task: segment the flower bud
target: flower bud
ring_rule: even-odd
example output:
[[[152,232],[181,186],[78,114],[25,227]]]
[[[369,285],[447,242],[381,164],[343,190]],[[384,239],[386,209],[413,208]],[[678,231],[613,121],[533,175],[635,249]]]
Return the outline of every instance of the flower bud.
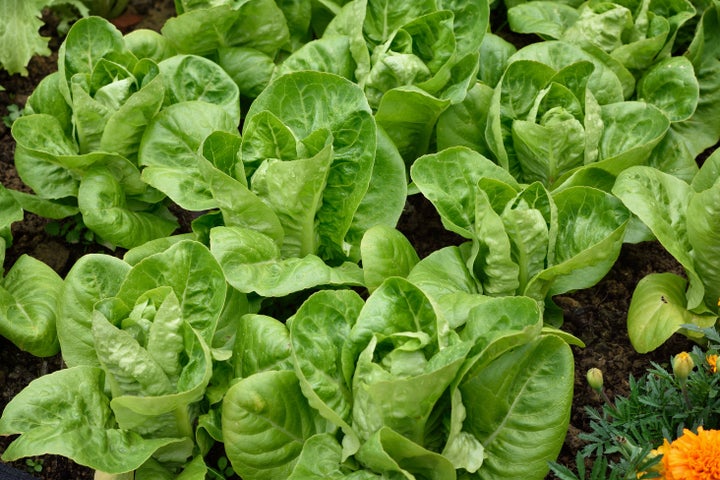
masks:
[[[682,383],[684,383],[695,366],[692,357],[686,352],[681,352],[675,356],[672,361],[672,365],[673,371],[677,379]]]
[[[597,391],[601,391],[603,386],[603,375],[601,370],[597,368],[592,368],[587,371],[586,376],[587,381],[591,388]]]

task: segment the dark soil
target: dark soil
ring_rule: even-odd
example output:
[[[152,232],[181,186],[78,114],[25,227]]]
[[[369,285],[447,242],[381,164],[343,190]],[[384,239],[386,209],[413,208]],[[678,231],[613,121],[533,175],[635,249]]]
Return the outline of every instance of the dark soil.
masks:
[[[674,338],[656,351],[646,355],[637,354],[628,341],[625,322],[630,298],[637,282],[651,272],[673,272],[682,274],[681,266],[658,244],[653,242],[636,245],[625,245],[617,262],[605,278],[596,287],[555,298],[565,312],[564,329],[585,341],[586,348],[573,347],[576,370],[575,391],[571,422],[565,444],[558,460],[561,464],[573,467],[576,453],[583,444],[577,434],[590,428],[583,408],[588,405],[598,407],[601,403],[599,398],[585,383],[585,372],[593,366],[604,370],[606,387],[609,397],[628,394],[628,376],[640,377],[652,361],[667,364],[671,356],[691,346],[683,337]],[[62,237],[52,236],[44,229],[49,221],[27,213],[25,219],[12,225],[13,245],[7,250],[5,268],[9,268],[21,254],[28,254],[46,263],[63,276],[80,256],[93,251],[119,254],[93,244],[69,243]],[[38,358],[18,350],[13,344],[0,337],[0,412],[8,401],[34,379],[64,366],[60,357]],[[399,228],[411,241],[422,257],[444,246],[459,243],[461,239],[444,230],[432,205],[418,194],[409,199]],[[8,115],[10,105],[23,106],[39,81],[57,68],[57,57],[56,53],[48,57],[37,57],[29,64],[29,77],[11,76],[0,70],[0,82],[7,90],[0,93],[0,118]],[[143,28],[159,29],[167,18],[174,15],[173,0],[132,1],[127,13],[116,22],[122,29]],[[42,471],[34,474],[36,478],[48,480],[92,479],[92,472],[61,457],[45,456],[31,461],[42,464]],[[13,163],[14,142],[7,127],[0,121],[0,180],[6,187],[28,191],[17,176]],[[41,33],[51,38],[49,47],[56,52],[61,42],[52,26],[56,23],[50,14],[45,16],[48,24]],[[12,463],[16,469],[25,470],[32,468],[24,460]],[[0,437],[0,452],[4,451],[12,438]]]

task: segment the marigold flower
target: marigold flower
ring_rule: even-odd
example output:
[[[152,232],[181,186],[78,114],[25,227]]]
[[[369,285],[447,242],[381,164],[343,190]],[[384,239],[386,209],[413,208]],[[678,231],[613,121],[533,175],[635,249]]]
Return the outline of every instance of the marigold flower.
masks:
[[[720,479],[720,430],[705,430],[699,426],[697,434],[687,429],[683,430],[683,435],[671,443],[665,442],[658,450],[663,454],[662,463],[662,472],[665,480],[715,480]]]
[[[713,373],[717,373],[717,366],[718,354],[710,354],[706,356],[706,361],[708,362],[710,370]]]

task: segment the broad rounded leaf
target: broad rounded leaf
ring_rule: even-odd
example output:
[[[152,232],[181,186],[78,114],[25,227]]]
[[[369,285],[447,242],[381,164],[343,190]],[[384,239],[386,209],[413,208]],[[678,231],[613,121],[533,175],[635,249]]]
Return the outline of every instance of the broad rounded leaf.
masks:
[[[109,401],[104,392],[104,375],[102,369],[84,366],[79,366],[58,371],[36,379],[10,401],[0,419],[0,435],[21,434],[3,453],[2,459],[9,462],[22,457],[40,456],[46,454],[62,455],[79,464],[105,472],[118,474],[135,470],[160,448],[174,443],[179,439],[169,438],[145,439],[134,432],[113,428],[114,419],[109,406]]]
[[[656,349],[666,341],[685,324],[694,324],[704,328],[714,325],[716,317],[695,315],[687,310],[686,306],[685,289],[688,281],[677,275],[670,273],[655,273],[647,276],[639,281],[633,294],[628,312],[627,321],[628,334],[633,347],[640,353],[646,353]]]
[[[55,355],[59,350],[56,327],[57,301],[63,286],[63,281],[55,271],[46,264],[27,255],[22,255],[13,265],[0,283],[0,334],[10,340],[20,349],[42,357]]]
[[[669,117],[670,121],[675,122],[686,120],[692,116],[696,109],[699,96],[699,85],[691,62],[684,56],[673,56],[654,65],[646,71],[643,77],[638,84],[637,89],[638,98],[642,99],[658,107]]]
[[[467,410],[467,417],[464,423],[465,430],[474,435],[485,448],[485,457],[481,470],[483,478],[496,480],[503,479],[513,479],[542,480],[548,472],[548,462],[556,459],[565,438],[569,421],[574,379],[574,368],[572,351],[564,341],[554,336],[539,338],[528,344],[506,353],[470,377],[466,377],[460,386],[463,402]]]
[[[234,384],[227,392],[223,400],[222,415],[222,429],[226,455],[232,464],[234,470],[245,480],[265,480],[269,478],[288,478],[294,467],[306,441],[316,433],[314,413],[309,406],[299,387],[295,374],[290,371],[266,371],[248,377]]]
[[[201,210],[216,207],[208,183],[201,174],[198,164],[202,155],[199,149],[206,137],[216,131],[237,132],[237,123],[221,106],[201,101],[188,101],[171,105],[163,109],[150,123],[143,136],[139,151],[138,163],[145,168],[142,174],[145,181],[167,195],[184,208],[190,210]]]

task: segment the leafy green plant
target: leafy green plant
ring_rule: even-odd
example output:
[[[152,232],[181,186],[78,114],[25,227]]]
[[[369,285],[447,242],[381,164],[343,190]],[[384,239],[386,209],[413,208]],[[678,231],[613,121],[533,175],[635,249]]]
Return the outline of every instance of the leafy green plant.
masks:
[[[491,296],[524,295],[534,298],[544,306],[546,322],[560,325],[562,312],[552,304],[551,296],[592,286],[606,274],[618,256],[630,214],[621,202],[606,192],[590,187],[576,186],[550,192],[539,182],[527,185],[518,183],[509,172],[478,153],[465,147],[454,147],[417,159],[411,170],[411,177],[422,193],[435,205],[446,228],[469,240],[465,245],[441,250],[435,260],[431,255],[415,266],[409,278],[420,275],[426,280],[429,288],[437,289],[441,295],[454,285],[466,294],[480,293]]]
[[[82,257],[67,275],[57,306],[58,317],[57,336],[68,368],[37,379],[11,401],[0,420],[0,434],[21,434],[4,452],[3,459],[7,460],[53,452],[108,474],[119,474],[137,470],[135,478],[164,478],[182,471],[206,474],[203,459],[207,445],[196,441],[195,420],[201,412],[201,402],[212,376],[212,357],[222,355],[214,339],[216,332],[222,332],[228,318],[223,315],[227,286],[221,269],[205,245],[186,239],[148,257],[136,252],[129,257],[133,264],[108,255],[93,254]],[[241,302],[233,302],[235,316],[243,313]]]
[[[150,123],[138,154],[144,167],[142,178],[186,209],[205,213],[193,223],[197,236],[209,244],[233,287],[245,293],[253,292],[265,297],[279,297],[320,285],[362,285],[363,279],[358,263],[361,238],[368,229],[378,224],[395,226],[405,204],[407,188],[404,164],[396,148],[382,129],[377,126],[362,90],[351,82],[334,74],[319,72],[296,72],[280,77],[266,88],[247,112],[241,137],[228,131],[203,132],[199,127],[191,129],[187,126],[201,117],[205,107],[196,103],[168,107]],[[207,118],[210,128],[217,117]]]
[[[225,480],[236,475],[226,456],[221,456],[217,462],[216,468],[208,467],[208,474],[214,478],[218,480]]]
[[[612,191],[652,232],[659,242],[684,268],[687,278],[669,272],[651,274],[640,281],[633,294],[628,314],[628,334],[633,345],[640,353],[656,349],[677,331],[692,335],[683,325],[688,324],[703,327],[714,325],[718,315],[718,301],[720,297],[718,256],[715,251],[720,237],[717,208],[720,189],[717,179],[720,168],[720,152],[716,151],[707,159],[690,184],[650,167],[633,167],[620,174]]]
[[[28,458],[25,462],[28,471],[34,474],[42,472],[44,466],[44,462],[42,458],[38,458],[36,459],[32,458]]]
[[[140,176],[142,162],[138,155],[143,136],[156,115],[169,110],[163,118],[172,118],[173,112],[188,114],[188,138],[175,148],[194,142],[193,135],[218,130],[236,133],[240,120],[237,87],[215,63],[200,57],[184,56],[164,57],[173,54],[168,50],[149,49],[154,58],[137,58],[132,48],[140,55],[149,52],[142,38],[135,36],[129,41],[107,21],[98,17],[89,17],[74,24],[60,49],[57,72],[45,77],[27,101],[26,114],[14,123],[12,133],[17,143],[15,161],[19,176],[34,192],[37,198],[19,197],[26,210],[57,219],[80,213],[84,224],[105,243],[130,248],[152,239],[169,235],[177,228],[177,222],[167,208],[168,201],[164,194],[148,185]],[[193,115],[194,110],[202,110],[204,114]]]
[[[409,281],[393,276],[378,286],[366,301],[350,290],[319,291],[307,299],[285,325],[270,317],[252,314],[242,318],[234,356],[236,382],[227,390],[222,407],[222,433],[228,458],[241,478],[384,478],[395,475],[416,478],[451,479],[476,472],[487,478],[543,478],[547,468],[545,462],[556,455],[564,435],[571,392],[571,353],[566,343],[554,335],[541,334],[542,322],[536,302],[522,297],[487,299],[467,312],[463,325],[447,324],[426,296]],[[527,449],[530,431],[535,448]],[[267,454],[259,457],[253,453],[259,448]],[[546,411],[542,405],[555,405]]]

